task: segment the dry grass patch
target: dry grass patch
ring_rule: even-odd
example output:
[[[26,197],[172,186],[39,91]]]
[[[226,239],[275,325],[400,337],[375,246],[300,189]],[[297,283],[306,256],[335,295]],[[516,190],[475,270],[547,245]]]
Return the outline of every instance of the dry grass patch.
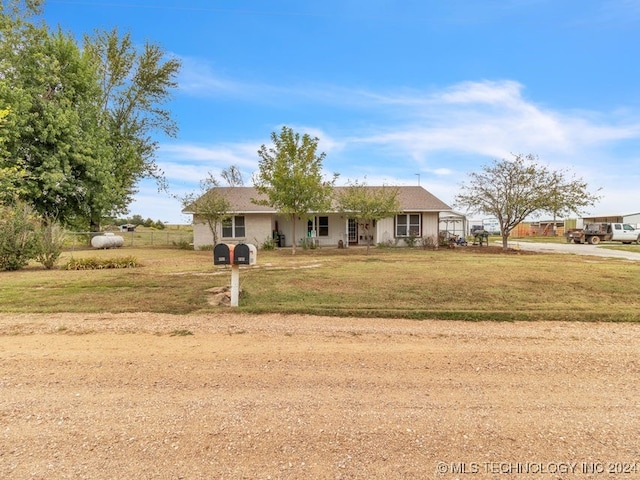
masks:
[[[435,251],[414,249],[372,249],[369,256],[361,249],[324,249],[301,251],[294,257],[289,250],[259,251],[257,267],[241,267],[240,281],[243,294],[237,311],[258,313],[273,312],[351,316],[458,319],[469,320],[551,320],[636,321],[640,319],[640,264],[606,259],[512,251],[508,252],[485,247]],[[82,271],[44,271],[35,267],[20,272],[2,272],[0,284],[0,311],[27,312],[127,312],[143,311],[181,314],[197,312],[227,311],[228,307],[211,306],[207,299],[212,288],[229,286],[230,268],[213,266],[211,253],[168,249],[126,249],[122,252],[137,258],[142,266],[135,269]],[[112,251],[86,251],[87,256],[114,256]],[[72,254],[77,257],[86,253],[77,251]]]

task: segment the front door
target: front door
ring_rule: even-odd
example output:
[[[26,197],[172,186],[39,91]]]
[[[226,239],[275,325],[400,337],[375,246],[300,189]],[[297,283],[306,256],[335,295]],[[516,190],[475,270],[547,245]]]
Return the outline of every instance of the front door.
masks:
[[[348,241],[350,245],[353,245],[358,243],[358,224],[356,219],[349,218],[348,221]]]

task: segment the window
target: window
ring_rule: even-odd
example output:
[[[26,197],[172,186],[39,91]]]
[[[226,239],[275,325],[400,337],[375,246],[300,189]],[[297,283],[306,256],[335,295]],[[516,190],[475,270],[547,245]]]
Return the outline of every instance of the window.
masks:
[[[241,238],[245,237],[245,220],[244,216],[231,216],[233,217],[228,217],[222,221],[222,238]]]
[[[322,217],[317,217],[318,223],[318,235],[322,237],[325,237],[329,235],[329,225],[328,216],[320,216]]]
[[[417,237],[421,236],[421,214],[401,214],[396,216],[396,237],[400,237],[415,236]]]
[[[329,236],[329,216],[317,216],[308,220],[307,229],[307,233],[309,237],[315,236],[324,237]]]
[[[236,216],[234,217],[235,229],[235,237],[245,237],[245,217],[243,216]]]

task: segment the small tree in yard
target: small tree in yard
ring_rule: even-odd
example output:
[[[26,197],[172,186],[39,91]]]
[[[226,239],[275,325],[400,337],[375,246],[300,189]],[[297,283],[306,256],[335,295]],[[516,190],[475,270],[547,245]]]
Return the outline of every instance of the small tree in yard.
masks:
[[[339,208],[341,212],[355,219],[360,224],[362,224],[367,238],[367,254],[369,253],[370,243],[370,230],[374,223],[384,218],[391,217],[399,213],[398,189],[394,187],[369,187],[365,185],[367,184],[355,182],[349,185],[347,189],[342,192],[338,198]]]
[[[462,191],[455,197],[455,204],[470,211],[495,216],[500,224],[503,248],[508,248],[508,238],[513,228],[528,217],[541,214],[564,215],[571,213],[578,214],[586,207],[595,205],[601,197],[589,191],[587,184],[581,179],[571,176],[565,171],[553,171],[538,163],[538,157],[532,154],[526,155],[514,154],[512,160],[503,159],[484,166],[481,171],[469,174],[469,184],[462,184]]]
[[[216,177],[209,171],[207,178],[200,181],[200,186],[201,192],[199,196],[192,194],[185,196],[182,200],[184,207],[191,210],[205,221],[212,235],[213,245],[218,244],[218,230],[223,221],[229,217],[231,212],[231,203],[216,189],[221,185]],[[237,168],[233,166],[228,170],[224,170],[222,175],[232,187],[242,183],[242,178]],[[229,171],[234,172],[231,178],[225,174]]]
[[[297,217],[305,218],[312,212],[326,212],[330,207],[331,197],[337,174],[334,174],[332,181],[324,180],[322,174],[322,164],[325,154],[316,154],[319,139],[305,134],[294,133],[292,129],[284,126],[279,134],[274,132],[270,135],[274,146],[268,147],[264,145],[257,151],[261,159],[259,163],[259,173],[254,177],[253,182],[257,191],[266,196],[265,200],[252,199],[256,204],[267,205],[277,209],[279,213],[287,215],[291,221],[292,255],[296,253],[295,227]]]

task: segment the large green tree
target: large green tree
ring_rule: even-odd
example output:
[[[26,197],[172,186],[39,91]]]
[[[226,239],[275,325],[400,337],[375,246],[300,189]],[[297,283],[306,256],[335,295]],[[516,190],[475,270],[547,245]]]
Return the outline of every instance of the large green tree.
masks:
[[[29,21],[40,12],[39,2],[22,2],[18,0],[0,1],[0,108],[3,112],[3,118],[0,122],[0,203],[7,204],[16,201],[17,195],[25,193],[24,182],[27,173],[20,158],[16,158],[15,149],[20,143],[20,135],[24,128],[24,112],[29,106],[29,97],[23,85],[23,71],[21,59],[25,57],[33,38],[41,37],[41,31]]]
[[[12,203],[16,198],[18,198],[24,183],[23,180],[26,174],[24,170],[15,165],[9,165],[6,161],[8,154],[4,146],[5,142],[6,129],[3,127],[6,121],[5,117],[9,114],[9,108],[0,110],[0,205]]]
[[[3,90],[4,98],[11,102],[11,114],[16,128],[5,146],[9,152],[4,166],[24,172],[21,195],[42,217],[57,218],[66,223],[72,223],[86,216],[90,198],[98,192],[111,190],[114,185],[109,166],[111,150],[106,142],[107,132],[100,124],[100,114],[95,99],[99,92],[94,69],[73,39],[61,32],[43,36],[38,43],[32,42],[27,48],[32,51],[21,60],[19,67],[22,71],[13,88]]]
[[[159,46],[148,42],[138,51],[128,33],[121,36],[115,28],[108,32],[98,32],[93,36],[85,36],[84,48],[97,67],[101,89],[99,101],[103,113],[104,125],[108,132],[107,143],[112,149],[112,164],[111,173],[116,181],[115,198],[109,198],[107,202],[100,196],[89,201],[90,221],[94,228],[108,210],[119,212],[124,211],[135,193],[137,182],[144,177],[155,178],[162,190],[164,186],[164,175],[155,161],[158,143],[153,135],[159,132],[171,137],[177,135],[177,126],[165,104],[171,97],[171,91],[177,87],[176,78],[181,66],[177,58],[167,58],[165,51]]]
[[[400,207],[398,196],[398,189],[395,187],[370,187],[363,183],[356,181],[349,185],[346,189],[342,190],[337,199],[340,211],[357,221],[363,228],[366,234],[367,240],[367,254],[369,253],[370,243],[370,231],[373,227],[374,223],[384,218],[392,217],[399,213]]]
[[[177,128],[162,105],[167,100],[179,67],[179,61],[165,58],[160,47],[148,44],[138,53],[127,34],[120,39],[116,31],[88,36],[82,49],[72,36],[59,31],[51,33],[45,24],[34,22],[42,2],[35,0],[9,0],[0,6],[0,108],[9,112],[2,127],[0,150],[0,183],[27,202],[44,218],[58,218],[66,223],[97,229],[103,216],[126,211],[140,177],[151,176],[161,180],[162,176],[154,160],[157,143],[151,136],[158,131],[172,135]]]
[[[257,191],[267,197],[263,200],[253,199],[256,203],[273,207],[280,213],[289,217],[291,224],[292,254],[296,254],[296,242],[295,231],[297,218],[307,218],[311,212],[326,212],[330,207],[334,184],[338,175],[334,174],[331,180],[324,179],[322,165],[326,153],[317,153],[319,139],[308,134],[301,135],[284,125],[279,133],[271,132],[272,146],[262,145],[258,152],[260,157],[258,174],[254,176],[253,182]]]
[[[545,214],[556,216],[572,213],[580,214],[585,208],[596,204],[600,198],[597,193],[590,190],[586,182],[564,170],[552,170],[540,163],[538,157],[532,154],[514,154],[512,159],[505,159],[483,166],[481,171],[470,173],[468,183],[463,183],[460,192],[455,199],[455,205],[471,212],[482,213],[494,216],[498,219],[501,231],[503,248],[508,248],[508,238],[513,228],[529,217]]]

